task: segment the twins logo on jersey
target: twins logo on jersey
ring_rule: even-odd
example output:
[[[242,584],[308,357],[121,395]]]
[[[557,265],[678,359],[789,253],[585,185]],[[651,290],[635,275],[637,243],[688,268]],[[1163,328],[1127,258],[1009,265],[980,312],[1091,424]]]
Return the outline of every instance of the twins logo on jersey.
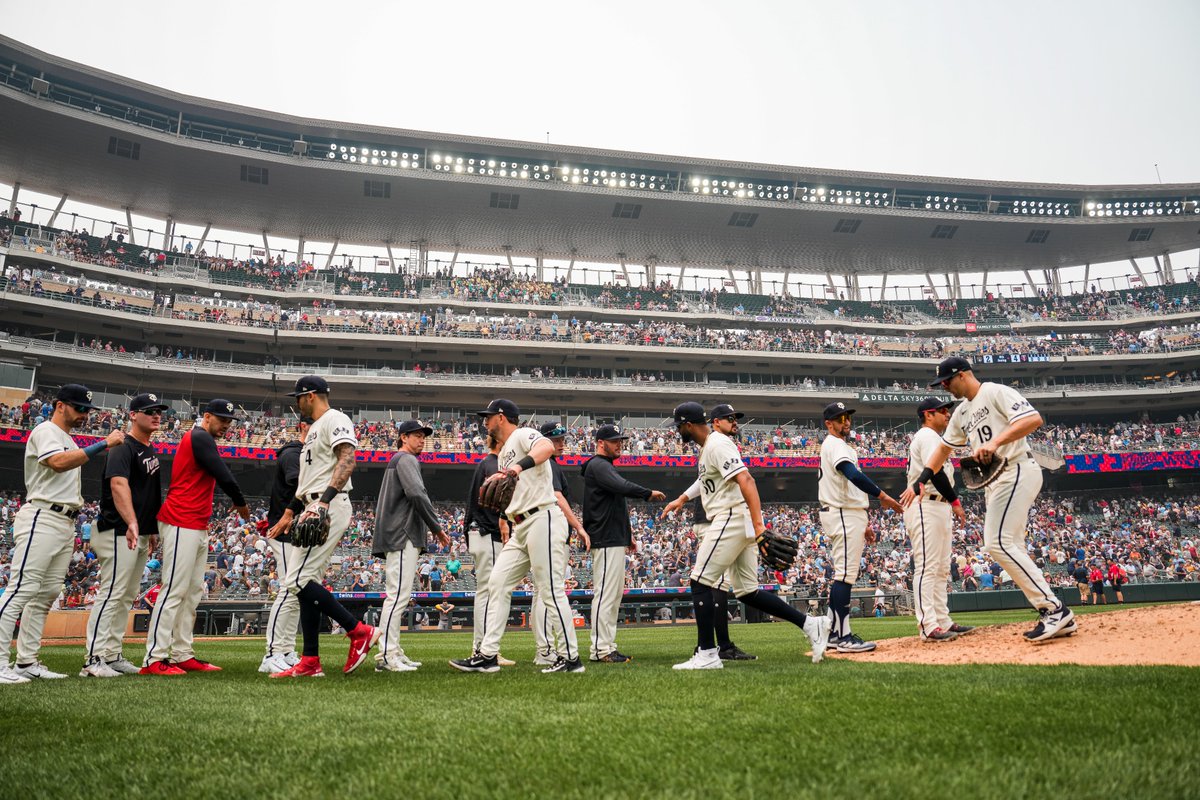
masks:
[[[158,472],[160,465],[159,461],[156,455],[141,458],[143,468],[147,475],[154,475]]]

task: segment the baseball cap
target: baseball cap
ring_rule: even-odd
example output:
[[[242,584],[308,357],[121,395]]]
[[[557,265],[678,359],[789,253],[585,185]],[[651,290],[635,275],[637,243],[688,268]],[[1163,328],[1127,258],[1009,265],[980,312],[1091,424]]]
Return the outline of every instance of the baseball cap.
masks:
[[[673,409],[673,418],[675,426],[685,423],[702,423],[706,422],[706,416],[703,407],[697,402],[688,401],[680,404]]]
[[[203,409],[202,413],[212,414],[214,416],[227,419],[237,419],[237,414],[234,404],[226,399],[212,399]]]
[[[99,407],[93,404],[93,393],[85,386],[81,384],[65,384],[59,390],[56,396],[56,401],[61,401],[75,407],[83,409],[96,409]]]
[[[709,414],[709,418],[713,420],[731,417],[738,419],[744,418],[744,413],[736,412],[732,406],[728,404],[718,404],[712,408]]]
[[[129,403],[129,412],[143,412],[155,410],[163,411],[169,408],[168,404],[161,402],[158,396],[152,393],[145,393],[134,396]]]
[[[544,423],[540,426],[539,430],[542,435],[547,438],[554,438],[565,437],[567,433],[566,428],[558,421]]]
[[[427,437],[433,433],[432,428],[426,426],[418,420],[410,420],[403,421],[397,428],[397,434],[402,435],[418,432],[423,432]]]
[[[621,429],[618,425],[612,424],[606,424],[599,427],[594,435],[597,440],[607,441],[626,440],[631,437]]]
[[[956,405],[956,401],[948,399],[941,398],[934,396],[930,396],[921,401],[918,407],[917,412],[918,419],[924,420],[924,414],[929,411],[938,410],[944,408],[951,408]]]
[[[942,385],[945,381],[962,372],[972,370],[971,364],[964,358],[957,356],[951,356],[942,360],[938,365],[936,373],[936,379],[928,385],[932,388]]]
[[[826,421],[834,419],[842,415],[852,415],[856,413],[856,409],[848,408],[844,402],[838,401],[827,405],[823,411],[823,419]]]
[[[489,406],[484,410],[477,412],[477,415],[485,417],[494,415],[501,414],[509,418],[519,418],[520,414],[518,406],[512,401],[505,399],[495,399],[489,403]]]
[[[293,397],[297,397],[305,394],[312,393],[329,394],[329,385],[322,377],[315,375],[307,375],[298,379],[295,385],[295,390],[287,395]]]

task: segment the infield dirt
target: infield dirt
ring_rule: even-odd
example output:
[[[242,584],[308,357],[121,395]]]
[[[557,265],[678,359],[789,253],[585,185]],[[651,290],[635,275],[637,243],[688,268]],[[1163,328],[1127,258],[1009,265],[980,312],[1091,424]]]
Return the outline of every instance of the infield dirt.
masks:
[[[1077,615],[1078,633],[1038,645],[1030,643],[1021,635],[1035,624],[1032,614],[1029,622],[981,627],[950,642],[921,642],[917,636],[880,640],[875,652],[859,654],[828,653],[831,657],[870,661],[940,665],[995,664],[1043,665],[1064,664],[1107,666],[1163,665],[1200,666],[1200,602],[1113,611],[1105,614]]]

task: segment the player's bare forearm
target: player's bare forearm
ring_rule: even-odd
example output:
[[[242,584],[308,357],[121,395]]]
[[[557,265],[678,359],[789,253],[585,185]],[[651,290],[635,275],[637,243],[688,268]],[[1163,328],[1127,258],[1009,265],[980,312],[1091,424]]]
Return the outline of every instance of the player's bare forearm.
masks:
[[[542,439],[534,444],[528,454],[536,464],[541,464],[553,457],[555,448],[553,443],[548,439]]]
[[[761,502],[756,483],[749,471],[744,470],[735,477],[743,498],[746,503],[756,534],[761,532],[764,527],[762,516]]]
[[[74,449],[69,451],[56,454],[45,459],[42,463],[58,474],[64,472],[80,467],[89,461],[89,456],[81,449]]]
[[[355,447],[346,441],[337,445],[334,449],[336,461],[329,484],[336,490],[341,491],[349,479],[355,467]]]

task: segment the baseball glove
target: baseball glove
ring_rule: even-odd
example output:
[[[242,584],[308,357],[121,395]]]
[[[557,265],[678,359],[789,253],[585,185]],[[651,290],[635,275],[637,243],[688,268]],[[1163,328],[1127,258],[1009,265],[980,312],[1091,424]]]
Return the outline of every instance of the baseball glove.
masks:
[[[784,571],[792,566],[798,554],[798,544],[790,537],[767,530],[756,540],[762,561],[769,567],[775,570]]]
[[[478,502],[481,507],[497,512],[504,513],[510,504],[517,485],[518,477],[504,473],[499,477],[485,481],[480,488]]]
[[[289,532],[292,545],[298,547],[315,547],[324,544],[329,534],[330,524],[328,509],[318,503],[313,503],[291,524]]]
[[[959,465],[963,481],[966,488],[972,490],[978,490],[987,486],[996,480],[1005,468],[1008,460],[1004,457],[994,455],[990,463],[984,464],[970,456],[961,459]]]

